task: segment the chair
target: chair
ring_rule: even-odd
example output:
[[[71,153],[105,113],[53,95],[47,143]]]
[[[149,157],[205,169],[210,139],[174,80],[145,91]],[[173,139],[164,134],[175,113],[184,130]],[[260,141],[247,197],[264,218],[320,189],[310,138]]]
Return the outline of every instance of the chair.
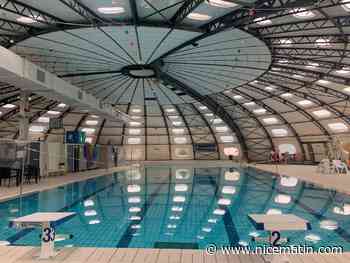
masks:
[[[8,187],[10,187],[12,179],[15,178],[16,180],[16,185],[20,184],[19,183],[19,178],[18,171],[13,169],[10,167],[0,167],[0,185],[2,185],[2,181],[4,180],[8,180]]]
[[[34,178],[35,179],[35,183],[38,183],[39,177],[39,169],[36,167],[31,165],[27,165],[25,168],[24,173],[25,183],[26,183],[30,184],[32,179]]]
[[[330,160],[328,159],[322,159],[317,167],[317,172],[324,174],[329,174],[331,171],[331,167]]]

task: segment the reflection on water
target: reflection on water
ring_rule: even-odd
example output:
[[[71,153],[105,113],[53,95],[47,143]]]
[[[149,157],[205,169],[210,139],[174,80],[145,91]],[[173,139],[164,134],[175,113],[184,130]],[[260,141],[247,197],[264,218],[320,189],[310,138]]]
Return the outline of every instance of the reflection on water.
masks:
[[[22,212],[18,208],[19,199],[0,203],[0,214],[2,219],[0,223],[0,240],[16,244],[39,245],[39,230],[23,231],[7,228],[9,219],[39,211],[73,211],[78,213],[76,217],[58,227],[57,231],[60,235],[60,246],[130,247],[182,247],[203,248],[210,243],[241,246],[254,244],[251,237],[266,236],[265,232],[257,231],[246,216],[252,213],[283,214],[292,213],[311,221],[312,231],[293,231],[283,232],[282,235],[289,238],[289,244],[308,244],[316,247],[324,245],[342,245],[346,251],[350,249],[350,197],[330,190],[322,189],[290,177],[275,177],[266,172],[257,171],[251,168],[219,168],[150,167],[146,168],[135,168],[129,171],[97,178],[26,196],[23,200]]]

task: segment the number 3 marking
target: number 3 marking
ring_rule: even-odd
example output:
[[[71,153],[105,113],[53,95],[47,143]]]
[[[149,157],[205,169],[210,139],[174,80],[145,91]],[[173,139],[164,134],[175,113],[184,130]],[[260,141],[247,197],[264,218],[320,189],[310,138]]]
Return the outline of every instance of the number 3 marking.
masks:
[[[46,228],[43,230],[44,234],[43,239],[42,237],[43,242],[48,243],[46,242],[51,242],[55,240],[55,232],[54,228]]]

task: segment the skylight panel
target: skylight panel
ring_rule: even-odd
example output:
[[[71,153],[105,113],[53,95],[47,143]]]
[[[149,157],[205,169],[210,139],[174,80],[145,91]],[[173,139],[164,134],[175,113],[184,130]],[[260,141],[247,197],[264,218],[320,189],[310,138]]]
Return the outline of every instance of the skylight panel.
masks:
[[[140,144],[141,142],[141,138],[137,137],[130,137],[132,138],[128,138],[127,142],[129,143],[127,144]]]

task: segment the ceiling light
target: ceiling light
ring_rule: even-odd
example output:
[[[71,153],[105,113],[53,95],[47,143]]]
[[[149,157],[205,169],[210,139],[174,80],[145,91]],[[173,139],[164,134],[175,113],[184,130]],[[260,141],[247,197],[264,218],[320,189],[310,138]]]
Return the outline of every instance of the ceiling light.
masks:
[[[91,118],[99,118],[99,116],[95,115],[90,115]]]
[[[208,0],[207,3],[208,5],[216,7],[225,8],[230,8],[238,6],[238,4],[231,2],[220,0]]]
[[[272,129],[271,131],[274,136],[279,137],[283,137],[288,135],[288,131],[285,129],[281,129],[282,128],[278,129]]]
[[[175,115],[171,115],[167,117],[170,119],[175,119],[179,118],[179,116]]]
[[[344,132],[348,131],[348,127],[343,123],[339,122],[337,123],[329,123],[328,126],[332,131],[337,132]]]
[[[184,192],[188,191],[188,185],[186,184],[176,184],[174,188],[176,192]]]
[[[127,144],[140,144],[141,142],[141,138],[136,137],[134,138],[128,138],[127,142],[129,143]]]
[[[350,87],[347,87],[343,89],[344,92],[349,93],[350,93]]]
[[[186,144],[187,142],[187,141],[186,137],[175,137],[174,139],[174,143],[179,144]]]
[[[43,126],[36,126],[34,125],[30,127],[29,130],[31,132],[35,133],[39,133],[44,132],[46,128]]]
[[[175,109],[173,108],[167,108],[165,111],[168,113],[174,113],[175,111]]]
[[[291,196],[283,194],[279,194],[275,197],[274,201],[277,203],[282,204],[287,204],[291,202]]]
[[[264,114],[265,114],[267,110],[262,108],[258,109],[253,110],[254,113],[259,115]]]
[[[186,131],[184,129],[180,128],[176,128],[172,129],[172,132],[175,134],[182,134]]]
[[[234,137],[232,136],[220,136],[220,140],[225,143],[235,142],[234,141]]]
[[[349,74],[350,72],[350,67],[344,67],[344,68],[337,70],[336,69],[336,73],[344,75],[342,74]]]
[[[129,125],[132,126],[139,126],[142,124],[139,122],[134,122],[133,121],[129,122]]]
[[[86,125],[93,126],[98,124],[98,121],[96,120],[87,120],[85,123]]]
[[[141,208],[139,207],[130,207],[129,210],[129,212],[136,213],[141,211]]]
[[[296,102],[300,105],[305,107],[306,106],[310,106],[314,103],[312,101],[308,100],[303,100]]]
[[[3,108],[10,109],[16,108],[17,106],[13,104],[6,104],[2,106]]]
[[[126,10],[122,7],[100,7],[96,10],[99,10],[97,11],[103,14],[118,14],[126,12],[124,11]]]
[[[281,59],[277,61],[279,62],[277,63],[285,64],[289,62],[289,61],[285,59]]]
[[[228,127],[226,126],[219,126],[214,128],[217,130],[215,131],[220,132],[227,132],[228,131]]]
[[[58,115],[62,112],[50,110],[46,112],[48,113],[46,114],[54,115]]]
[[[268,25],[272,24],[272,21],[271,20],[266,18],[267,17],[260,17],[253,20],[253,21],[259,25]]]
[[[202,14],[193,12],[191,13],[186,17],[193,20],[203,21],[210,20],[212,17],[206,14]]]
[[[129,129],[129,134],[132,135],[137,135],[141,134],[141,129]]]
[[[347,12],[350,12],[350,4],[349,0],[341,0],[341,3],[343,3],[342,6]]]
[[[23,16],[19,17],[15,20],[18,22],[28,24],[36,23],[38,21],[42,21],[43,19],[43,18],[39,16],[35,18],[34,17],[30,17]]]
[[[279,43],[281,44],[279,45],[286,46],[291,46],[293,42],[291,41],[293,40],[287,39],[280,39]]]
[[[306,67],[310,68],[314,68],[319,66],[319,64],[314,62],[309,62],[307,66]]]
[[[293,97],[293,94],[289,93],[284,93],[280,95],[280,96],[284,98],[288,98]]]
[[[141,190],[141,186],[137,184],[132,184],[134,185],[128,185],[127,188],[127,192],[132,193],[140,192]]]
[[[266,91],[271,91],[275,90],[275,88],[270,86],[266,87],[265,88]]]
[[[255,102],[247,102],[242,105],[249,106],[255,106],[256,105]]]
[[[138,108],[135,108],[130,111],[133,113],[141,113],[142,111],[142,110]]]
[[[313,114],[318,117],[320,118],[324,118],[329,117],[331,116],[331,112],[327,111],[329,110],[322,109],[322,110],[313,111]]]
[[[269,118],[264,118],[263,121],[265,124],[270,124],[268,125],[277,124],[278,123],[278,119],[273,117]]]
[[[220,191],[224,194],[229,194],[231,195],[235,193],[236,192],[236,188],[233,186],[223,186],[222,191]]]
[[[175,126],[179,126],[182,125],[182,122],[180,121],[174,121],[171,123]]]
[[[49,123],[50,119],[49,117],[39,117],[38,120],[38,122],[43,123]]]
[[[236,100],[239,100],[243,98],[241,95],[236,95],[232,97]]]
[[[67,106],[65,103],[62,103],[58,104],[58,106],[59,108],[63,108]]]
[[[330,40],[328,39],[322,38],[318,38],[320,39],[316,39],[315,44],[317,47],[325,47],[330,46]]]
[[[199,106],[199,109],[202,110],[206,110],[209,109],[205,106]]]
[[[84,132],[87,134],[91,134],[95,132],[95,128],[84,128],[80,130]]]
[[[294,17],[303,19],[304,18],[310,18],[315,16],[315,14],[311,11],[304,8],[295,8],[290,11]]]
[[[317,81],[321,84],[329,84],[329,81],[327,80],[321,79]]]

